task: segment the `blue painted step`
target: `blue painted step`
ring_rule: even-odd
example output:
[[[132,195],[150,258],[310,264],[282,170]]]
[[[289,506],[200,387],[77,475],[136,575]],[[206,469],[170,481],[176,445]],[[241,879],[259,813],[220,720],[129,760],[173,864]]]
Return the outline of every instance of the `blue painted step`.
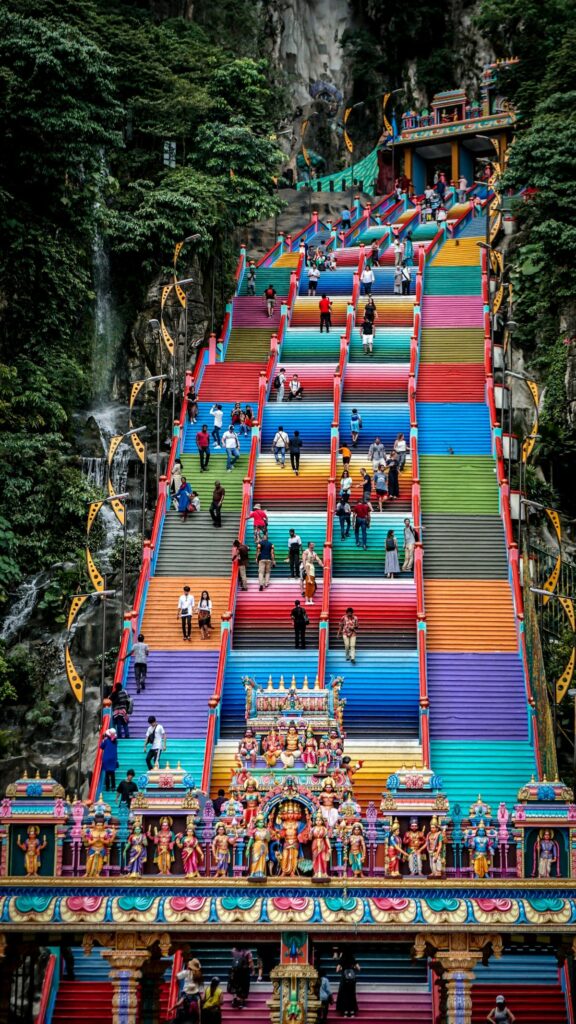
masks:
[[[327,679],[340,675],[345,678],[341,693],[346,700],[344,719],[346,734],[351,737],[417,737],[419,728],[419,686],[418,657],[416,651],[362,650],[362,656],[354,667],[347,662],[343,651],[337,649],[327,652]]]

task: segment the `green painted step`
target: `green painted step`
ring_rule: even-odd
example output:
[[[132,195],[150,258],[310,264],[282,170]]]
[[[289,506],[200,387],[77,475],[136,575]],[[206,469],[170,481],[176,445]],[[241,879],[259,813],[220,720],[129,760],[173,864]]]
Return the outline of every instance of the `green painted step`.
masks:
[[[287,297],[290,285],[290,276],[293,268],[277,268],[265,267],[257,269],[256,276],[256,295],[262,295],[270,283],[273,286],[280,297]],[[243,276],[241,287],[238,294],[243,296],[248,294],[247,290],[248,278],[246,271]]]
[[[196,784],[200,784],[204,760],[205,739],[186,740],[178,739],[171,740],[168,733],[167,738],[167,751],[162,755],[160,764],[163,769],[169,764],[171,768],[176,768],[178,764],[189,772],[194,775]],[[118,751],[119,767],[116,773],[117,783],[123,778],[129,769],[135,769],[136,777],[147,771],[143,741],[143,737],[135,739],[123,739],[118,741]]]
[[[495,465],[491,456],[448,456],[421,456],[419,460],[420,472],[422,510],[424,514],[439,513],[498,514],[498,491],[495,474]]]
[[[359,327],[355,327],[352,332],[349,354],[349,363],[410,363],[410,344],[411,328],[388,328],[380,326],[376,322],[374,338],[374,352],[372,357],[363,352],[362,345],[361,332]]]
[[[465,814],[480,793],[483,800],[491,806],[494,816],[501,801],[505,802],[510,810],[517,801],[518,790],[532,777],[536,770],[534,751],[529,742],[489,742],[465,740],[461,741],[431,740],[431,764],[435,773],[443,779],[443,786],[452,807],[457,801]]]
[[[199,455],[184,454],[181,458],[183,474],[191,485],[192,489],[198,491],[202,510],[207,511],[211,501],[215,480],[219,479],[226,492],[223,508],[226,511],[240,511],[242,503],[242,482],[248,466],[248,453],[243,453],[233,469],[229,474],[226,469],[226,457],[222,451],[215,451],[213,447],[208,469],[204,472],[200,472]]]
[[[329,333],[325,332],[321,333],[318,328],[291,328],[286,332],[281,351],[281,361],[316,362],[322,362],[337,363],[339,359],[340,347],[340,335],[344,332],[344,328],[334,327]]]
[[[270,350],[270,339],[273,333],[272,328],[236,328],[232,327],[225,358],[226,362],[243,362],[266,363]]]
[[[424,295],[451,296],[478,295],[481,289],[481,267],[430,266],[426,271],[424,282]]]
[[[482,363],[484,356],[484,337],[482,329],[474,328],[464,329],[426,328],[421,331],[420,358],[420,363]]]

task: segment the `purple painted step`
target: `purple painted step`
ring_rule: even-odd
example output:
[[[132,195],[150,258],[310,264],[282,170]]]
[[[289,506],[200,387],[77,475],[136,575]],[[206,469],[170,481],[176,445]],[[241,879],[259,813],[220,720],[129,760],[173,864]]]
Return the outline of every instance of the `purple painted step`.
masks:
[[[528,740],[528,729],[526,696],[521,661],[515,654],[429,653],[427,658],[428,688],[430,703],[430,731],[432,739]]]
[[[286,297],[277,296],[274,314],[269,318],[267,314],[266,305],[263,296],[236,296],[233,301],[232,328],[245,327],[259,328],[270,327],[271,332],[279,327],[281,304],[286,301]]]
[[[208,712],[207,701],[214,691],[219,655],[219,651],[150,651],[146,689],[137,696],[132,663],[130,665],[127,689],[134,698],[134,710],[130,720],[130,738],[144,736],[148,726],[147,717],[153,713],[165,727],[170,738],[177,739],[204,739],[206,735]]]

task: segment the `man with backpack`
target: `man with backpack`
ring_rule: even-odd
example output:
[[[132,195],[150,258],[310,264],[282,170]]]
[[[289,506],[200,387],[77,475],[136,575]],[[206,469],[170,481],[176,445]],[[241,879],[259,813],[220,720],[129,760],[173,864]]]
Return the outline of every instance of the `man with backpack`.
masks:
[[[411,275],[411,268],[404,263],[402,265],[402,295],[406,296],[410,294]]]
[[[286,374],[284,369],[280,368],[273,381],[273,389],[276,390],[276,399],[279,403],[283,402],[285,390],[285,386]]]
[[[247,294],[251,296],[255,296],[256,292],[256,274],[257,272],[255,263],[252,259],[249,263],[247,274]]]
[[[309,623],[309,618],[307,612],[303,609],[299,600],[295,600],[294,607],[290,613],[293,623],[295,639],[295,649],[305,649],[306,628]]]
[[[269,319],[273,315],[275,306],[276,292],[272,284],[268,284],[270,285],[265,289],[264,296],[266,300],[267,310],[268,315]]]
[[[320,332],[322,333],[325,327],[327,333],[330,333],[331,321],[331,314],[332,302],[326,294],[323,294],[319,303],[320,317]]]
[[[166,735],[164,727],[156,720],[155,716],[151,715],[148,719],[149,726],[144,743],[144,751],[149,746],[150,748],[146,755],[146,762],[149,772],[155,767],[159,767],[161,753],[166,750]]]
[[[133,701],[124,688],[120,685],[114,688],[111,695],[112,715],[112,723],[118,739],[129,739],[129,719],[133,709]]]
[[[289,445],[289,439],[288,434],[284,431],[282,426],[280,425],[273,439],[272,448],[276,463],[280,465],[282,469],[285,468],[285,464],[286,450]]]

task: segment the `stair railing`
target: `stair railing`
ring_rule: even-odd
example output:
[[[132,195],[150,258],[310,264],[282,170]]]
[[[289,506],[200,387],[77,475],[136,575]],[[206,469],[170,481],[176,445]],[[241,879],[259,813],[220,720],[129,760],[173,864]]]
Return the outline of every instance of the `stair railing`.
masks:
[[[51,1024],[52,1016],[59,986],[59,956],[52,952],[48,959],[42,984],[39,1011],[35,1019],[34,1024]]]
[[[427,629],[423,570],[424,550],[422,539],[422,521],[419,467],[417,408],[416,403],[421,333],[421,305],[426,265],[426,253],[424,247],[420,247],[418,254],[418,267],[416,285],[416,301],[414,305],[414,317],[410,348],[410,364],[408,384],[408,397],[410,421],[410,445],[412,469],[412,489],[411,498],[413,522],[418,538],[414,553],[414,574],[416,593],[417,637],[417,648],[419,671],[419,724],[423,763],[424,767],[430,767],[429,698],[427,676]]]
[[[181,949],[177,949],[174,954],[172,964],[172,968],[169,985],[167,1007],[167,1020],[172,1021],[174,1014],[179,995],[179,981],[177,976],[183,970],[183,954]]]

